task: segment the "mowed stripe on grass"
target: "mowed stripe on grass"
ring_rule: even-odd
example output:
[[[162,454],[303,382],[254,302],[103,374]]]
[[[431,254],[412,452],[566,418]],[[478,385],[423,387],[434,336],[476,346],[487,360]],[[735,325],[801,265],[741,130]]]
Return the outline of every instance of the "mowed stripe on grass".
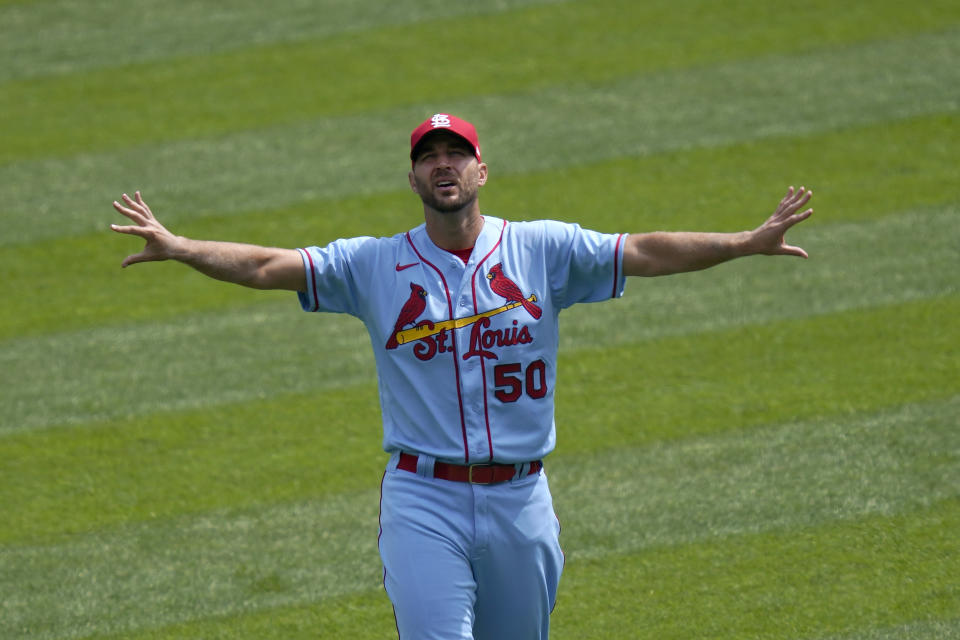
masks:
[[[233,310],[184,315],[166,320],[23,338],[0,343],[0,377],[7,399],[0,411],[0,434],[159,412],[179,411],[298,393],[369,385],[374,376],[368,336],[359,321],[342,315],[302,313],[293,294],[283,294],[284,301]],[[577,306],[562,315],[563,353],[641,343],[666,336],[701,333],[914,301],[957,293],[960,233],[952,222],[958,213],[953,210],[905,213],[870,222],[828,225],[797,232],[791,240],[807,247],[815,255],[812,260],[754,258],[706,272],[663,279],[631,280],[623,299],[602,304]],[[932,327],[939,321],[934,308],[928,321]],[[691,356],[691,374],[696,376],[697,357]],[[178,265],[181,275],[202,279]],[[867,317],[867,327],[878,324]],[[246,292],[251,299],[262,294]]]
[[[524,173],[671,150],[721,145],[776,136],[795,136],[956,110],[960,94],[960,69],[944,62],[960,55],[960,39],[953,31],[787,57],[768,57],[673,72],[636,76],[599,86],[555,88],[452,102],[448,108],[471,116],[483,131],[485,156],[502,174]],[[411,123],[420,121],[429,110],[413,105],[292,125],[241,132],[212,139],[187,140],[130,149],[16,163],[0,167],[0,201],[11,203],[0,211],[0,219],[8,230],[0,244],[14,245],[102,229],[105,195],[149,187],[156,204],[162,203],[169,223],[205,215],[284,207],[306,200],[397,191],[406,185],[400,174],[395,181],[369,175],[372,168],[397,166]],[[781,84],[787,76],[798,86],[797,95],[784,94]],[[56,216],[57,224],[35,225],[36,216]]]
[[[838,418],[912,402],[935,401],[959,393],[960,367],[955,336],[942,331],[943,319],[960,314],[960,298],[954,296],[863,311],[767,324],[603,349],[585,350],[560,358],[561,386],[557,391],[559,435],[557,455],[580,455],[607,448],[669,440],[794,419]],[[86,426],[13,435],[0,439],[6,469],[0,491],[3,501],[19,505],[18,518],[0,524],[0,539],[13,542],[205,509],[303,499],[330,492],[360,488],[376,481],[371,463],[380,439],[373,384],[188,413],[163,413]],[[316,451],[322,441],[324,450],[337,452],[319,462]]]
[[[223,617],[121,634],[126,640],[175,640],[199,637],[209,640],[229,640],[245,634],[258,638],[280,637],[286,640],[293,640],[349,636],[358,640],[379,640],[395,636],[396,630],[388,600],[380,593],[371,592],[358,595],[338,598],[318,604],[276,608],[244,615]],[[800,638],[807,640],[940,640],[956,638],[960,632],[960,618],[933,620],[925,618],[918,621],[907,614],[905,623],[861,631],[811,633],[799,636],[788,628],[770,629],[766,638]],[[637,598],[635,593],[625,593],[623,601],[614,601],[597,593],[603,606],[592,608],[588,615],[594,616],[602,609],[604,629],[613,637],[634,637],[638,634],[636,618],[624,616],[637,610]],[[561,640],[591,637],[594,630],[567,623],[567,608],[565,604],[555,615],[550,637]],[[697,604],[683,600],[673,602],[675,608],[657,610],[660,619],[678,620],[685,618],[687,611]],[[697,630],[679,629],[661,623],[658,637],[679,639],[697,635]],[[576,564],[566,567],[567,581],[572,580],[579,570]],[[89,640],[106,640],[119,636],[98,634]],[[727,628],[739,629],[733,618]],[[741,633],[742,637],[756,637],[756,633]],[[733,608],[730,614],[739,615],[741,610]],[[820,607],[814,607],[811,614],[823,611]],[[645,613],[649,616],[651,607],[647,605]],[[701,582],[700,587],[705,589],[709,586]]]
[[[948,521],[960,523],[960,439],[952,420],[960,406],[957,397],[848,418],[786,423],[639,448],[621,449],[561,459],[548,464],[568,555],[572,594],[607,588],[620,601],[609,575],[637,571],[651,575],[640,581],[656,592],[639,594],[654,605],[636,614],[653,616],[678,605],[663,594],[680,593],[702,579],[693,592],[709,594],[725,583],[749,576],[750,583],[733,589],[785,602],[818,603],[814,610],[797,611],[810,625],[825,611],[838,616],[837,603],[822,597],[824,589],[849,598],[860,590],[868,590],[874,610],[892,609],[885,626],[909,621],[906,609],[892,613],[906,598],[911,602],[937,591],[938,614],[946,613],[951,601],[949,576],[958,569]],[[0,586],[4,637],[67,638],[307,603],[379,589],[380,572],[376,551],[377,492],[372,489],[313,501],[167,518],[74,537],[55,545],[9,545],[1,551],[5,569]],[[725,572],[724,565],[768,563],[773,552],[791,567],[821,567],[825,583],[789,580],[793,569],[766,574],[756,566]],[[708,599],[696,608],[699,629],[731,619]],[[889,589],[895,570],[903,565],[928,590]],[[829,586],[834,569],[844,577],[844,584]],[[675,575],[672,582],[656,577],[667,570]],[[787,586],[795,597],[776,591]],[[721,616],[710,625],[702,617]],[[840,552],[866,555],[841,558]]]
[[[482,10],[447,2],[441,12],[406,2],[388,4],[377,14],[331,6],[309,10],[303,2],[289,11],[279,8],[249,31],[237,33],[235,22],[249,17],[250,4],[203,20],[200,15],[177,30],[150,37],[137,32],[135,50],[122,57],[115,54],[138,21],[149,15],[147,29],[153,31],[169,17],[185,23],[188,16],[159,7],[142,7],[97,23],[95,5],[75,18],[105,31],[122,22],[126,28],[113,36],[90,41],[93,51],[70,50],[71,73],[6,84],[0,96],[0,119],[9,123],[9,133],[0,152],[0,164],[32,157],[140,146],[166,139],[218,136],[238,130],[380,109],[389,95],[393,104],[417,104],[489,94],[501,95],[547,87],[605,83],[627,75],[744,59],[760,54],[795,54],[857,43],[941,31],[960,25],[960,12],[941,0],[918,7],[888,3],[867,11],[857,4],[841,5],[822,0],[806,3],[803,37],[797,38],[798,26],[757,0],[724,6],[698,0],[678,11],[678,3],[660,0],[627,6],[620,0],[601,0],[588,3],[554,3],[524,9],[533,2],[485,3]],[[459,56],[431,56],[429,74],[422,71],[424,43],[439,51],[483,50],[468,74],[461,73]],[[49,54],[54,48],[35,35],[57,23],[44,15],[44,24],[11,33],[6,42],[24,39],[23,48],[42,46],[34,53]],[[459,12],[490,13],[452,22],[446,14]],[[91,35],[77,28],[51,42],[63,46],[76,34]],[[321,14],[330,37],[311,34]],[[153,53],[159,57],[166,48],[168,54],[152,64],[131,64]],[[114,56],[102,61],[95,48],[114,48]],[[203,29],[203,39],[189,41],[188,29]],[[492,37],[513,44],[510,48],[489,46]],[[237,50],[217,54],[218,45],[227,41]],[[736,30],[717,30],[718,21],[739,25]],[[204,49],[191,57],[182,55],[199,44]],[[31,71],[43,72],[37,54]],[[271,44],[273,34],[286,36],[280,44]],[[190,5],[199,14],[209,7]],[[63,4],[46,2],[43,9]],[[110,63],[98,70],[97,61]]]
[[[94,0],[76,20],[50,19],[73,10],[60,1],[0,2],[0,25],[26,18],[0,45],[12,62],[0,71],[0,118],[11,130],[0,156],[1,248],[0,377],[0,502],[13,516],[0,523],[0,637],[226,638],[389,637],[395,634],[376,559],[376,484],[383,461],[369,348],[362,327],[350,318],[302,315],[289,294],[255,293],[208,281],[180,265],[151,265],[121,275],[115,264],[139,242],[105,235],[117,193],[140,187],[178,232],[287,246],[364,233],[393,233],[420,221],[403,178],[405,131],[435,109],[459,110],[478,122],[495,178],[482,197],[488,212],[507,218],[557,216],[609,231],[681,228],[736,230],[756,222],[792,181],[815,187],[818,215],[789,238],[811,250],[813,261],[753,258],[701,274],[631,282],[625,300],[576,308],[565,314],[558,411],[560,448],[548,461],[569,558],[552,636],[760,637],[847,640],[960,636],[956,530],[960,527],[958,413],[956,180],[958,16],[956,3],[846,5],[814,0],[797,21],[759,0],[727,6],[702,1],[444,4],[445,12],[491,12],[457,23],[402,0],[373,15],[345,3],[237,4],[228,15],[204,0],[183,11],[149,1],[128,8]],[[421,57],[399,49],[427,43],[483,44],[483,66],[427,88]],[[290,345],[329,331],[330,353]],[[396,167],[395,179],[365,179],[371,167]],[[245,379],[252,370],[268,380],[258,388]],[[514,33],[517,47],[489,49]],[[125,375],[154,365],[160,376]],[[345,359],[339,371],[322,356]]]
[[[268,7],[255,0],[233,0],[227,12],[217,0],[196,0],[182,7],[158,0],[143,0],[118,5],[110,0],[88,0],[80,6],[70,0],[0,1],[0,24],[5,29],[0,44],[0,57],[9,62],[0,69],[0,82],[42,76],[80,75],[86,71],[158,60],[170,61],[194,55],[200,62],[225,51],[307,40],[323,40],[346,33],[351,35],[392,25],[410,26],[423,21],[463,21],[473,16],[512,11],[530,6],[557,4],[565,0],[501,0],[485,3],[453,3],[443,0],[366,0],[362,5],[332,0],[276,0]],[[924,17],[919,22],[926,25],[932,16]]]
[[[523,175],[501,175],[495,170],[481,197],[483,210],[512,220],[549,217],[581,222],[588,227],[611,232],[669,229],[739,230],[759,222],[789,183],[801,182],[814,189],[817,214],[798,231],[838,222],[869,220],[945,204],[960,204],[956,193],[941,188],[953,180],[960,133],[956,116],[937,115],[798,138],[775,138],[720,147],[665,153]],[[289,297],[281,293],[255,293],[202,279],[179,265],[150,265],[122,273],[118,265],[123,256],[140,248],[139,240],[112,236],[106,229],[107,222],[123,219],[104,203],[102,229],[95,233],[0,249],[4,277],[0,286],[9,313],[0,317],[0,339],[94,326],[159,320],[210,309],[225,310],[264,304],[289,309]],[[322,245],[338,236],[393,235],[423,220],[415,196],[407,190],[378,196],[304,202],[291,207],[184,221],[170,225],[174,231],[194,237],[227,239],[275,246]],[[833,249],[812,236],[813,261],[797,271],[803,272],[833,255]],[[896,235],[923,235],[935,241],[941,231],[919,226]],[[156,213],[167,220],[167,203],[152,201]],[[62,264],[71,264],[69,278],[64,275]],[[838,236],[850,232],[838,227]]]
[[[911,630],[915,623],[921,631],[945,630],[948,635],[927,637],[954,638],[960,616],[960,590],[955,579],[960,564],[955,533],[960,524],[960,500],[953,498],[923,510],[890,517],[872,517],[808,528],[796,528],[708,541],[700,544],[646,550],[638,554],[606,557],[596,562],[573,563],[552,621],[561,638],[606,637],[651,637],[675,640],[694,637],[772,638],[815,638],[828,635],[853,634],[864,628]],[[893,636],[913,639],[913,635]]]
[[[857,631],[820,637],[812,640],[901,640],[905,638],[912,640],[939,640],[960,637],[960,618],[942,620],[923,620],[898,626],[876,628],[864,631]]]

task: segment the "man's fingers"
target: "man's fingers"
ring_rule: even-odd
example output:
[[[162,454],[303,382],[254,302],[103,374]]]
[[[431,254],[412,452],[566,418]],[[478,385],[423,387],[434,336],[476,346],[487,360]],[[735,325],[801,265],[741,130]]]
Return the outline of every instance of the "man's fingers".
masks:
[[[144,219],[149,220],[153,219],[152,213],[142,197],[139,191],[137,191],[134,198],[131,198],[128,194],[124,193],[121,197],[123,201],[127,206],[129,211],[134,211]]]
[[[110,224],[110,228],[117,233],[132,235],[142,238],[147,242],[143,251],[127,256],[120,265],[124,267],[141,262],[164,260],[161,244],[167,231],[158,223],[144,200],[140,191],[136,191],[132,197],[125,193],[121,197],[122,202],[114,200],[113,205],[117,211],[131,220],[135,224],[129,225]]]
[[[811,192],[802,186],[799,189],[795,190],[791,187],[787,197],[784,198],[784,204],[788,206],[795,206],[801,202],[809,199]]]
[[[135,192],[135,199],[138,205],[141,207],[144,214],[147,218],[152,219],[153,217],[152,211],[150,209],[143,199],[140,191],[139,190]]]
[[[121,225],[111,224],[110,227],[113,231],[124,234],[133,235],[146,239],[148,239],[153,236],[153,230],[137,225]]]
[[[129,255],[122,261],[121,266],[123,268],[136,263],[143,262],[151,260],[149,256],[143,252],[140,253]]]
[[[118,212],[137,223],[142,224],[146,222],[145,216],[140,212],[134,209],[126,207],[114,200],[113,205]]]
[[[787,202],[792,200],[796,200],[804,196],[804,194],[811,192],[803,186],[798,189],[792,186],[790,186],[787,191],[787,192],[782,201]]]
[[[793,187],[790,187],[787,194],[780,203],[773,215],[772,218],[780,220],[792,215],[799,209],[806,205],[812,196],[812,191],[802,187],[798,190],[794,191]]]
[[[802,193],[804,188],[802,186],[799,191],[797,190],[791,185],[788,189],[786,194],[781,200],[778,207],[778,210],[789,206],[791,202],[793,202],[797,196],[797,194]]]
[[[142,214],[144,213],[144,206],[140,203],[129,196],[128,194],[124,193],[121,197],[126,204],[131,208]]]
[[[784,216],[780,222],[787,229],[809,218],[813,213],[813,209],[811,208],[799,213],[792,213],[788,216]]]
[[[118,212],[127,217],[139,225],[145,226],[156,220],[149,207],[144,200],[140,191],[136,191],[132,199],[128,194],[124,193],[121,197],[123,204],[117,201],[113,201],[113,206]]]
[[[778,253],[781,255],[788,255],[800,257],[806,259],[809,257],[806,251],[800,247],[791,245],[783,245]]]

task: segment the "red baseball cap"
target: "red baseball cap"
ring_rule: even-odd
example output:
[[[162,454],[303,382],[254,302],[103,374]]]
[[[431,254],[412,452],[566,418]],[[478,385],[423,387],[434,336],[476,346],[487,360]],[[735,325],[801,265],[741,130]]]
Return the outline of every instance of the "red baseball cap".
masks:
[[[470,144],[478,161],[481,162],[481,155],[478,137],[475,127],[469,122],[451,115],[442,113],[437,113],[420,124],[411,134],[411,162],[415,161],[417,146],[428,133],[440,129],[449,131],[461,137]]]

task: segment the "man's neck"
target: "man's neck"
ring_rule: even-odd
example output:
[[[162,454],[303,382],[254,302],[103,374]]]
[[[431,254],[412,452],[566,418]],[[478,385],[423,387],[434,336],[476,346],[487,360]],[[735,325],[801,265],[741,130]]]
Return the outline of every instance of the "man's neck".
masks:
[[[455,212],[439,212],[425,207],[426,232],[435,245],[449,251],[454,251],[473,247],[484,225],[484,221],[477,205],[466,210]]]

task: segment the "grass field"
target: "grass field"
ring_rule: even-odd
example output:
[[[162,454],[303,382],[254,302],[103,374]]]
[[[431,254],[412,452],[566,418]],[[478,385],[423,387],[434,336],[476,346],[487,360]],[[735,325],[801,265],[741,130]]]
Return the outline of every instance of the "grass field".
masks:
[[[351,317],[302,314],[294,296],[225,286],[171,263],[118,267],[141,243],[109,232],[115,197],[138,188],[175,233],[295,248],[353,235],[390,235],[421,223],[421,206],[406,184],[408,134],[415,124],[436,111],[454,112],[477,123],[491,177],[480,196],[484,211],[513,220],[551,217],[610,232],[674,229],[733,231],[759,224],[791,184],[813,188],[815,215],[788,238],[808,250],[811,260],[751,258],[699,273],[629,282],[623,299],[565,311],[557,399],[558,449],[547,461],[567,559],[551,638],[838,640],[960,639],[960,6],[954,1],[779,2],[675,0],[317,1],[0,0],[0,638],[126,640],[356,638],[397,637],[376,551],[378,488],[383,465],[375,377],[365,329]]]

